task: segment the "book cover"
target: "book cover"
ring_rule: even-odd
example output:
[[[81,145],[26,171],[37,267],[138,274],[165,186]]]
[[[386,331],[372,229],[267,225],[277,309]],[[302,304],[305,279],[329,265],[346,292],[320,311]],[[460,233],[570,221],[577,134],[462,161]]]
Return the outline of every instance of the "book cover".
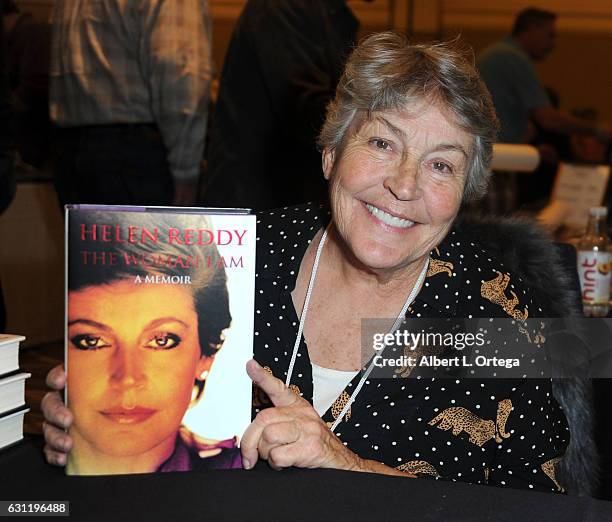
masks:
[[[252,356],[255,261],[255,217],[245,212],[210,209],[105,207],[80,205],[66,208],[66,361],[67,377],[66,400],[76,419],[69,432],[75,443],[66,467],[67,474],[90,475],[177,471],[242,467],[238,443],[251,418],[251,383],[244,367]]]
[[[0,333],[0,376],[7,373],[12,372],[19,369],[19,345],[21,341],[25,340],[24,336]]]

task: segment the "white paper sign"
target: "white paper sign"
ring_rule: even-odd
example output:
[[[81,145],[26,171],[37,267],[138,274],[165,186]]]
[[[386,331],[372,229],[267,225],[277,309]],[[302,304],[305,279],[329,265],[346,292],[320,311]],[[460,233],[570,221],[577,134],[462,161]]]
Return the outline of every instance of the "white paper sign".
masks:
[[[558,170],[551,203],[559,202],[568,209],[563,220],[565,225],[573,229],[582,229],[586,227],[590,208],[602,205],[610,174],[610,167],[606,165],[582,165],[561,163]]]

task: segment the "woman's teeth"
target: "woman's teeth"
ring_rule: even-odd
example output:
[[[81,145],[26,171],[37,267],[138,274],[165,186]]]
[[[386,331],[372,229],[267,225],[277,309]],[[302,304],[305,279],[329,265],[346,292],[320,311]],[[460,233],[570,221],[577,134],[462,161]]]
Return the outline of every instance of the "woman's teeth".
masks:
[[[415,223],[409,220],[396,217],[370,204],[366,204],[366,207],[371,214],[384,223],[391,226],[402,228],[407,228],[413,225]]]

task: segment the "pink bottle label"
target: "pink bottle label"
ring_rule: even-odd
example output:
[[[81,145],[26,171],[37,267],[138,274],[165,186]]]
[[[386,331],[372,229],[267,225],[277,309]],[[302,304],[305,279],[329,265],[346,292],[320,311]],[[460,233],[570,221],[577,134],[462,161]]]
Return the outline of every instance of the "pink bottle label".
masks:
[[[582,299],[584,303],[608,305],[610,294],[610,253],[603,251],[580,251],[578,254],[578,271],[581,285]]]

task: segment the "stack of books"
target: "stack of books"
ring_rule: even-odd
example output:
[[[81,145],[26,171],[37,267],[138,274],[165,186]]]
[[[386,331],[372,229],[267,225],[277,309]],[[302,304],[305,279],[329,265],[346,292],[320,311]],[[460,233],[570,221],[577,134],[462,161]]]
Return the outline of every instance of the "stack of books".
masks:
[[[19,345],[26,337],[16,335],[0,334],[0,449],[7,447],[23,439],[23,427],[24,415],[30,410],[25,404],[25,380],[32,375],[19,370]]]

